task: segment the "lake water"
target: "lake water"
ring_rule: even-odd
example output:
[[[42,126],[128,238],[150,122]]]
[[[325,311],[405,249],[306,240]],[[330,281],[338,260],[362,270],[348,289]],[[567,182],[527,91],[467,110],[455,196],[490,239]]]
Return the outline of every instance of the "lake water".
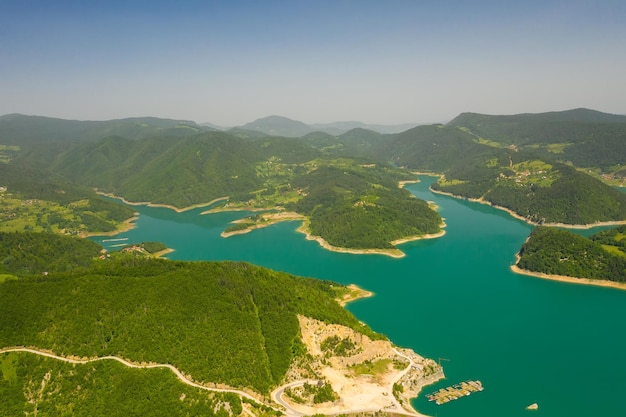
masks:
[[[422,183],[410,185],[406,188],[419,197],[436,203],[447,224],[445,237],[408,243],[400,247],[408,256],[398,259],[377,255],[356,255],[328,252],[296,231],[299,222],[282,223],[244,235],[223,239],[220,234],[230,221],[243,217],[248,213],[236,212],[201,215],[202,208],[179,214],[165,208],[135,207],[140,213],[136,228],[116,237],[129,237],[128,242],[161,241],[175,250],[168,258],[183,260],[242,260],[295,274],[333,280],[345,284],[353,283],[376,293],[374,297],[352,303],[348,307],[355,315],[398,345],[414,349],[418,353],[442,362],[447,379],[425,389],[425,393],[469,379],[481,380],[486,390],[440,406],[430,403],[422,395],[413,405],[423,413],[441,416],[621,416],[626,415],[626,292],[614,289],[561,283],[513,274],[509,269],[519,248],[530,233],[532,227],[492,207],[431,193],[427,188],[434,178],[421,176]],[[537,402],[540,410],[528,412],[524,407]],[[103,242],[104,246],[120,242]]]

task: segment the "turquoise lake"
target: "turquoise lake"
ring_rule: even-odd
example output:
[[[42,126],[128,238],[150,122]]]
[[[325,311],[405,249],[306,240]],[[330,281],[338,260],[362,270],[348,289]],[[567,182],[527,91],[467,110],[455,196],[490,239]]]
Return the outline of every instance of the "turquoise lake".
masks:
[[[180,260],[242,260],[295,274],[333,280],[345,284],[354,283],[375,293],[374,297],[352,303],[348,307],[357,317],[401,346],[411,348],[421,355],[442,361],[447,379],[425,388],[423,394],[469,379],[481,380],[486,390],[440,406],[428,402],[423,395],[412,403],[419,411],[434,416],[626,416],[626,327],[623,323],[626,314],[626,291],[607,288],[562,283],[514,274],[509,269],[516,253],[533,228],[492,207],[435,194],[428,189],[433,177],[421,177],[422,182],[406,187],[419,198],[435,202],[447,224],[445,236],[437,239],[410,242],[399,247],[408,255],[400,259],[379,255],[355,255],[330,252],[296,232],[299,222],[288,222],[225,239],[219,236],[230,221],[246,216],[245,211],[200,215],[204,208],[178,213],[168,209],[143,206],[134,207],[140,214],[135,228],[115,238],[129,238],[124,243],[160,241],[176,250],[167,257]],[[524,410],[531,403],[539,403],[538,411]],[[106,247],[120,242],[102,242]],[[100,242],[111,238],[94,238]]]

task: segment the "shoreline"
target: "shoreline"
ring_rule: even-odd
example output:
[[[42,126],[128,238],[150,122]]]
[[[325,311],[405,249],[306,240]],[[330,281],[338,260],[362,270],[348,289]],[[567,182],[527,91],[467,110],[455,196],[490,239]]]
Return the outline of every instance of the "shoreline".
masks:
[[[306,217],[295,212],[281,212],[277,213],[272,213],[263,215],[263,219],[267,222],[251,224],[248,228],[228,232],[223,231],[220,235],[221,237],[226,238],[237,235],[246,234],[252,232],[253,230],[260,229],[276,224],[281,222],[288,221],[306,220]],[[241,219],[234,222],[233,223],[241,222]]]
[[[447,227],[447,225],[442,217],[442,221],[439,226],[441,230],[439,232],[435,233],[419,235],[412,236],[395,240],[390,242],[391,244],[395,246],[414,241],[425,239],[433,239],[441,237],[445,235],[447,231],[443,230]]]
[[[282,209],[278,207],[268,208],[261,208],[249,206],[237,207],[227,207],[223,206],[216,208],[207,210],[200,213],[200,215],[212,214],[216,213],[229,212],[248,211],[253,212],[258,212],[274,210],[278,210]]]
[[[169,248],[165,248],[167,249],[162,250],[151,255],[156,258],[161,258],[166,255],[171,253],[175,252],[175,249]]]
[[[405,180],[399,181],[398,186],[398,188],[403,188],[407,185],[409,184],[413,184],[420,183],[421,181],[420,179],[417,179],[413,180]]]
[[[337,300],[339,302],[340,306],[345,307],[347,304],[361,299],[373,297],[375,294],[372,292],[361,288],[355,284],[350,284],[346,286],[350,291],[342,296],[342,298]]]
[[[116,230],[108,232],[91,232],[80,233],[78,236],[82,238],[94,237],[99,236],[114,236],[131,230],[136,226],[135,221],[139,218],[136,212],[132,217],[120,223],[120,224]]]
[[[395,346],[390,340],[373,340],[351,328],[341,325],[325,323],[318,320],[298,315],[301,332],[302,341],[310,357],[306,364],[294,364],[289,378],[271,393],[271,399],[284,406],[291,415],[325,415],[332,416],[383,411],[396,416],[428,417],[413,407],[411,400],[418,397],[425,386],[431,384],[444,377],[442,370],[435,361],[417,354],[412,349]],[[316,404],[309,398],[303,402],[296,402],[293,397],[283,395],[287,389],[301,386],[305,383],[315,384],[320,380],[325,380],[337,394],[338,398],[331,402]],[[341,356],[322,348],[322,342],[330,336],[357,341],[358,349]],[[375,362],[380,360],[387,360],[401,366],[387,366],[386,369],[367,374],[355,373],[353,367],[364,362]],[[393,389],[398,385],[404,387],[401,393]],[[425,371],[426,366],[432,371]]]
[[[308,228],[308,219],[303,221],[303,224],[296,231],[305,234],[307,240],[317,241],[321,247],[327,250],[340,253],[359,254],[376,254],[389,256],[395,258],[401,258],[407,255],[399,249],[354,249],[338,247],[329,244],[326,240],[319,236],[313,236]]]
[[[522,216],[508,208],[494,204],[481,198],[478,199],[474,198],[470,198],[443,191],[433,189],[432,187],[428,187],[430,191],[436,194],[445,195],[455,198],[490,206],[507,213],[513,217],[526,223],[535,226],[558,227],[573,229],[585,229],[583,230],[604,226],[617,226],[626,224],[626,220],[615,221],[617,220],[591,223],[587,224],[572,224],[548,222],[546,223],[538,223],[530,220]]]
[[[247,234],[254,230],[263,228],[285,221],[303,221],[303,224],[295,231],[305,234],[306,240],[313,240],[318,242],[322,248],[333,252],[354,254],[363,255],[374,254],[385,255],[396,258],[401,258],[407,255],[398,248],[390,249],[360,249],[346,248],[334,246],[329,243],[322,237],[313,235],[308,228],[308,217],[292,212],[286,212],[285,214],[293,215],[285,218],[275,218],[266,223],[252,225],[248,228],[229,232],[222,232],[220,237],[227,238],[236,235]],[[445,235],[445,230],[441,230],[440,232],[433,234],[416,235],[400,239],[390,242],[394,246],[409,242],[425,239],[434,239]],[[447,225],[443,221],[440,226],[442,229]]]
[[[228,196],[220,197],[205,203],[198,203],[187,207],[181,208],[171,205],[159,203],[145,202],[131,202],[127,200],[123,197],[118,196],[111,193],[107,193],[99,191],[96,191],[97,194],[119,200],[128,205],[135,206],[139,206],[139,205],[151,207],[163,208],[167,208],[173,210],[178,213],[180,213],[191,210],[196,208],[205,207],[213,204],[217,202],[230,199]]]
[[[611,288],[622,290],[626,290],[626,283],[621,283],[607,280],[583,278],[578,278],[569,276],[550,274],[540,272],[536,272],[520,268],[518,265],[520,258],[519,252],[516,255],[516,263],[510,266],[511,271],[518,274],[542,279],[546,279],[554,281],[583,285],[588,285]]]
[[[415,175],[419,175],[435,177],[443,177],[443,174],[433,172],[421,171],[410,171],[411,173]]]

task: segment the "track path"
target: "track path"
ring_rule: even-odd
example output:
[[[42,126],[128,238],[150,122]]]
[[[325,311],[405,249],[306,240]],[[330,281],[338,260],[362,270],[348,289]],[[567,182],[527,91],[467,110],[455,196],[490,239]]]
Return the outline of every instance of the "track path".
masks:
[[[116,356],[106,356],[88,359],[76,359],[60,356],[47,351],[33,348],[19,347],[9,347],[0,349],[0,354],[14,352],[24,352],[38,355],[74,364],[85,364],[98,361],[109,360],[113,360],[131,368],[149,369],[154,368],[166,368],[173,372],[181,382],[187,385],[207,391],[232,393],[270,407],[275,410],[284,413],[285,411],[277,408],[243,391],[229,388],[224,388],[208,387],[195,382],[189,379],[178,369],[172,365],[168,364],[138,364]],[[272,400],[284,407],[287,411],[287,415],[291,417],[300,417],[305,415],[293,408],[281,398],[285,389],[307,383],[316,383],[317,381],[302,380],[290,383],[282,386],[273,391],[271,395]],[[421,416],[421,415],[404,410],[396,400],[396,407],[384,410],[396,414],[401,414],[409,416]],[[410,368],[413,364],[411,359],[394,349],[395,353],[409,360],[410,364],[395,381],[399,380]],[[361,410],[343,410],[340,414],[363,412],[375,412],[381,410],[369,409],[363,409]]]
[[[154,368],[166,368],[170,370],[176,375],[179,380],[187,385],[207,391],[232,393],[251,400],[258,403],[270,406],[275,410],[282,412],[282,410],[277,409],[267,404],[260,399],[253,396],[241,390],[225,388],[218,388],[208,387],[192,381],[185,376],[179,369],[169,364],[137,364],[116,356],[106,356],[89,359],[75,359],[64,357],[42,350],[32,348],[18,347],[0,348],[0,354],[12,352],[26,352],[74,364],[85,364],[98,361],[107,360],[114,360],[128,367],[133,368],[149,369]]]

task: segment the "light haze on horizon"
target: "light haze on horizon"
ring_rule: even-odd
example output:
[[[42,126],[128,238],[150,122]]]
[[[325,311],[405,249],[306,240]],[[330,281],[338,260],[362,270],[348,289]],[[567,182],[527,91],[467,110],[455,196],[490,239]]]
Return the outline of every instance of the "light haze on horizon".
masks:
[[[494,114],[532,113],[585,107],[611,113],[626,114],[626,1],[593,1],[386,1],[135,1],[69,2],[18,1],[0,3],[0,114],[18,113],[84,120],[101,120],[140,116],[151,116],[208,122],[231,127],[274,114],[312,124],[348,120],[382,124],[445,122],[466,111]]]

